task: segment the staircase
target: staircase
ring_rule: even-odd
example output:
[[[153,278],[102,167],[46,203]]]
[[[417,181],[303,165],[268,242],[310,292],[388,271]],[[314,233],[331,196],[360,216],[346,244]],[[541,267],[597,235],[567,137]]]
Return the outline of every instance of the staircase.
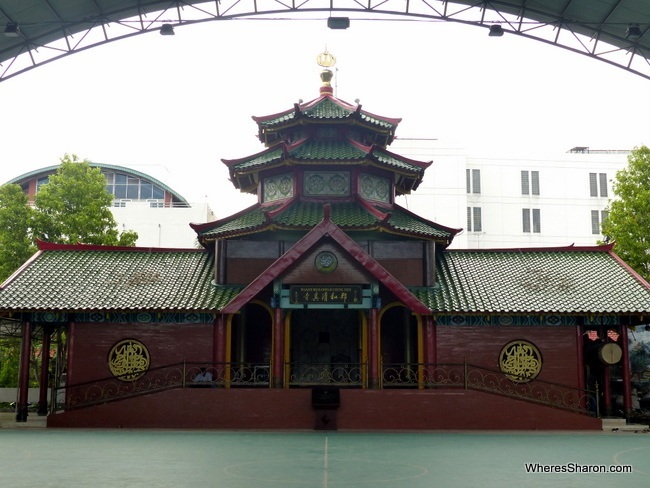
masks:
[[[602,430],[609,432],[633,432],[637,433],[642,432],[650,432],[650,426],[641,424],[628,424],[625,418],[602,418]]]

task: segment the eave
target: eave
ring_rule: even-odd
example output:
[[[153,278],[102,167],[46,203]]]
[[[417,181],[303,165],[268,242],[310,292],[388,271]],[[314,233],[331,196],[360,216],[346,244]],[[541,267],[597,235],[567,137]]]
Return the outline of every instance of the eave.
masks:
[[[325,204],[323,220],[286,252],[282,257],[277,260],[247,286],[222,309],[220,313],[236,313],[266,287],[285,272],[289,266],[298,261],[307,251],[313,247],[324,237],[328,236],[336,242],[355,260],[403,303],[415,313],[427,314],[431,311],[419,300],[401,283],[395,278],[341,229],[330,220],[329,206]]]

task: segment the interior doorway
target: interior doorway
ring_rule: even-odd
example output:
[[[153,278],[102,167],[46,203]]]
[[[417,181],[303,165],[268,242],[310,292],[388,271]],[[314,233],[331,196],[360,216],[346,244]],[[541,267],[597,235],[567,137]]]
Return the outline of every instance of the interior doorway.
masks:
[[[290,384],[294,386],[304,386],[316,384],[335,384],[355,386],[360,385],[362,380],[361,367],[362,349],[361,344],[362,326],[362,316],[358,310],[333,309],[292,310],[290,330]]]

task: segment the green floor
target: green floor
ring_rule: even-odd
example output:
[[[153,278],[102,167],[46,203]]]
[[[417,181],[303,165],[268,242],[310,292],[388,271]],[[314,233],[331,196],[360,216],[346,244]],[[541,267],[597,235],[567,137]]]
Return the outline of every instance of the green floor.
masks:
[[[606,433],[376,433],[308,432],[288,433],[199,431],[0,430],[0,479],[3,486],[14,488],[25,487],[99,488],[106,487],[193,487],[228,488],[319,487],[385,487],[408,488],[535,486],[540,487],[650,487],[650,434]],[[555,473],[526,473],[525,463],[564,466],[568,469],[584,469],[591,465],[633,465],[633,474]]]

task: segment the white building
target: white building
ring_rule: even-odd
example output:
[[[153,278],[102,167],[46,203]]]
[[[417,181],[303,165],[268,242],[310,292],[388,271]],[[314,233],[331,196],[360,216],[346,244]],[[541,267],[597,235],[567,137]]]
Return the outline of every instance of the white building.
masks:
[[[600,223],[606,215],[606,208],[612,195],[612,183],[617,171],[626,167],[629,151],[616,150],[608,151],[577,147],[565,153],[545,154],[538,152],[519,154],[505,152],[473,154],[463,149],[448,147],[434,140],[420,139],[396,139],[389,149],[417,160],[433,160],[433,164],[427,171],[422,185],[410,195],[401,198],[400,204],[408,209],[440,224],[465,230],[453,241],[453,248],[500,248],[581,245],[594,245],[605,238],[600,231]]]
[[[138,233],[137,247],[192,248],[197,246],[196,233],[188,223],[203,223],[215,220],[215,216],[207,203],[193,203],[186,201],[183,197],[163,183],[149,175],[124,167],[89,162],[92,167],[98,167],[107,180],[107,190],[114,196],[112,212],[120,231],[132,230]],[[7,182],[20,185],[32,201],[39,187],[47,182],[50,175],[56,172],[58,165],[41,168],[19,176]]]

